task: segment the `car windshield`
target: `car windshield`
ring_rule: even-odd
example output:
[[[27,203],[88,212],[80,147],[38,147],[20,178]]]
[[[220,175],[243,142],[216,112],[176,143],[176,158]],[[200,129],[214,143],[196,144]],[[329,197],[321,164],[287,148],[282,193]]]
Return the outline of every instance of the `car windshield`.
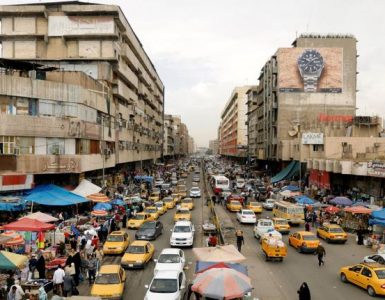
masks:
[[[165,202],[173,202],[173,199],[171,198],[167,198],[162,200]]]
[[[190,199],[184,199],[183,198],[182,203],[192,203],[192,200]]]
[[[144,211],[148,213],[154,213],[158,211],[154,208],[148,208]]]
[[[344,232],[342,228],[329,228],[329,231],[333,233],[343,233]]]
[[[228,185],[229,184],[228,180],[217,180],[217,185]]]
[[[158,279],[157,278],[153,280],[153,281],[150,288],[150,291],[154,293],[175,293],[178,289],[177,279]]]
[[[141,229],[152,229],[156,227],[156,224],[152,222],[147,222],[143,224],[140,228]]]
[[[190,232],[191,230],[190,231],[190,226],[175,226],[174,228],[174,232]]]
[[[136,220],[144,220],[145,218],[145,216],[143,215],[138,215],[138,214],[131,219]]]
[[[243,214],[246,215],[253,215],[255,214],[251,211],[243,211]]]
[[[178,209],[176,213],[179,214],[188,214],[189,212],[189,210],[185,209]]]
[[[250,206],[258,206],[260,205],[256,202],[250,202]]]
[[[126,252],[126,253],[137,254],[141,254],[145,253],[145,247],[143,246],[129,246]]]
[[[195,191],[193,192],[199,191],[199,188],[198,187],[195,187],[191,188],[191,191]]]
[[[157,193],[152,193],[151,196],[155,197],[159,196],[160,193],[155,192]]]
[[[380,269],[382,270],[376,270],[375,272],[379,280],[380,279],[385,279],[385,269]]]
[[[119,284],[120,282],[118,274],[106,274],[100,273],[96,276],[95,283],[96,284]]]
[[[308,240],[306,241],[312,240],[316,240],[316,237],[313,235],[303,235],[303,240]]]
[[[275,224],[284,225],[286,225],[288,223],[287,220],[275,220]]]
[[[161,263],[178,263],[180,262],[180,258],[179,255],[175,254],[161,254],[159,257],[158,262]]]
[[[241,205],[239,201],[231,201],[231,204],[234,205]]]
[[[263,221],[265,222],[261,221],[258,225],[258,226],[269,227],[273,226],[272,222],[268,221]]]
[[[107,237],[107,241],[110,242],[120,242],[124,241],[124,237],[121,235],[110,235]]]
[[[158,207],[163,207],[163,203],[155,203],[155,206]]]

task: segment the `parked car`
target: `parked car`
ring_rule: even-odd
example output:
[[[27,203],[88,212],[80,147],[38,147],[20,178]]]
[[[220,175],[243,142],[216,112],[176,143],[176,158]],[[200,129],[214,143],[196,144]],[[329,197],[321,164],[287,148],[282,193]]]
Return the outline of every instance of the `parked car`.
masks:
[[[201,197],[201,192],[199,187],[192,187],[190,190],[190,197],[193,198],[197,198]]]
[[[266,199],[262,204],[263,208],[267,210],[273,210],[274,205],[275,201],[274,199]]]
[[[144,300],[153,300],[168,299],[179,300],[183,299],[184,292],[186,281],[186,277],[183,271],[171,271],[158,271],[154,276],[150,284],[144,287],[148,289],[145,295]]]
[[[159,271],[169,270],[178,271],[183,271],[183,269],[185,265],[185,256],[183,250],[176,248],[167,248],[163,249],[158,258],[153,261],[157,263],[156,264],[154,270],[154,274],[155,274]]]
[[[193,224],[189,221],[179,221],[177,222],[176,222],[173,229],[171,229],[170,245],[179,247],[184,246],[193,246],[195,229]]]
[[[245,223],[252,224],[256,223],[256,218],[255,214],[252,210],[248,209],[242,209],[238,212],[237,213],[237,221],[241,223]]]
[[[153,240],[155,239],[162,234],[163,228],[163,224],[159,221],[151,221],[143,224],[140,227],[135,234],[135,238],[138,240]]]
[[[258,239],[260,239],[262,235],[269,231],[273,231],[274,229],[274,225],[272,220],[270,219],[259,219],[257,223],[254,227],[253,232],[254,232],[254,236]]]

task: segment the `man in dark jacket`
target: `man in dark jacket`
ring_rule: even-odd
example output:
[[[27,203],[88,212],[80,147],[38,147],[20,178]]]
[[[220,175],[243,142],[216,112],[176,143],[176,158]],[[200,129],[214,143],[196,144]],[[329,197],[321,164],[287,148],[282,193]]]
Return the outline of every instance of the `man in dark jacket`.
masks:
[[[319,266],[324,265],[323,257],[326,256],[326,252],[324,247],[323,247],[321,243],[320,243],[316,250],[316,254],[318,255],[318,260]]]
[[[36,268],[38,270],[39,274],[39,279],[45,279],[45,261],[44,256],[40,253],[39,252],[39,257],[37,261]]]

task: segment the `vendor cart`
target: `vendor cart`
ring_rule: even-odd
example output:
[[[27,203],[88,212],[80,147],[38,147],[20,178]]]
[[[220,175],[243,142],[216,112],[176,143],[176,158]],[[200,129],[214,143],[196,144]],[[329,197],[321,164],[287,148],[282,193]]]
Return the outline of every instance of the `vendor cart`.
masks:
[[[277,260],[282,262],[284,257],[286,257],[287,253],[287,248],[283,241],[279,239],[272,237],[262,238],[262,250],[265,256],[265,260],[267,261],[272,260]]]

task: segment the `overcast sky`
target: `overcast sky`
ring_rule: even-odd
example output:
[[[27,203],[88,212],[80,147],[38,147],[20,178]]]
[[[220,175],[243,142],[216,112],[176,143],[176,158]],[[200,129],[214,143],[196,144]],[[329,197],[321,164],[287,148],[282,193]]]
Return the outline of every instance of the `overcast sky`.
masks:
[[[385,1],[379,0],[263,0],[124,0],[96,1],[91,2],[119,4],[154,64],[166,88],[165,113],[180,115],[188,127],[190,134],[195,140],[198,146],[208,146],[208,140],[216,138],[220,113],[234,86],[250,84],[257,84],[257,77],[262,66],[279,47],[290,47],[297,34],[308,32],[321,33],[349,33],[355,35],[358,40],[358,84],[357,105],[361,114],[385,116],[385,78],[384,74],[385,64]],[[2,0],[0,3],[24,3],[29,1],[16,1]]]

